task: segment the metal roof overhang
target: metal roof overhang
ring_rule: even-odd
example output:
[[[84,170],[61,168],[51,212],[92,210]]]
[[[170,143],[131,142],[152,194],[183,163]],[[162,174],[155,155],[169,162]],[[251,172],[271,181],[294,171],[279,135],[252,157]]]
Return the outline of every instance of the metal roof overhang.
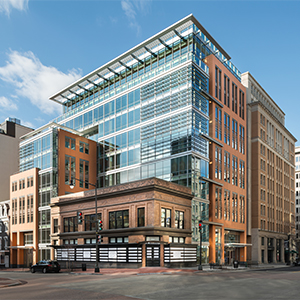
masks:
[[[141,43],[129,50],[107,63],[81,78],[52,96],[49,99],[63,105],[70,99],[69,94],[78,95],[78,90],[84,91],[83,87],[89,84],[96,86],[99,84],[95,82],[94,83],[95,77],[107,81],[109,80],[99,73],[107,71],[114,75],[117,73],[112,67],[113,65],[118,64],[124,68],[131,69],[123,60],[128,60],[128,57],[132,57],[136,56],[138,62],[140,60],[139,55],[135,54],[142,49],[146,49],[149,54],[152,55],[151,47],[148,46],[154,42],[162,43],[164,46],[169,47],[168,43],[164,42],[162,38],[171,32],[175,33],[179,39],[185,38],[178,32],[178,28],[186,24],[188,28],[188,26],[194,23],[198,28],[216,47],[229,61],[230,57],[224,50],[207,31],[192,14],[191,14],[177,22],[160,32]],[[108,78],[112,76],[111,74]]]

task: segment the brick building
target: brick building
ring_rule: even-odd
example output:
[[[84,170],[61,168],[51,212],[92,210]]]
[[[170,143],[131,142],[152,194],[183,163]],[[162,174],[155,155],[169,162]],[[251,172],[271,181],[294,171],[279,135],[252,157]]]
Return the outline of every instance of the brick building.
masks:
[[[97,195],[98,219],[103,221],[103,229],[101,233],[103,240],[100,247],[99,260],[101,266],[119,267],[162,266],[191,266],[196,264],[196,246],[191,245],[191,203],[193,196],[189,188],[155,178],[151,178],[105,188],[97,189]],[[95,244],[97,224],[95,213],[95,191],[91,190],[58,197],[52,198],[51,205],[52,232],[51,236],[53,245],[56,250],[54,254],[63,266],[70,260],[74,266],[81,266],[81,262],[93,266],[95,262]],[[77,212],[82,212],[83,218],[83,224],[78,224]]]

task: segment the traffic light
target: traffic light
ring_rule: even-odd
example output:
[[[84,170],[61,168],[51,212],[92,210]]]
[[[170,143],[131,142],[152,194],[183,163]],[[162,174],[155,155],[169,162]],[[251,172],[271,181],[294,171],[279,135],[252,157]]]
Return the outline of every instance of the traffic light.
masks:
[[[97,237],[97,242],[99,245],[102,241],[103,242],[102,236],[98,234]]]
[[[102,231],[103,229],[103,224],[102,220],[98,220],[98,227],[99,231]]]
[[[201,231],[202,227],[202,220],[200,220],[199,223],[199,231]]]
[[[83,218],[82,212],[77,212],[78,222],[78,224],[82,224]]]

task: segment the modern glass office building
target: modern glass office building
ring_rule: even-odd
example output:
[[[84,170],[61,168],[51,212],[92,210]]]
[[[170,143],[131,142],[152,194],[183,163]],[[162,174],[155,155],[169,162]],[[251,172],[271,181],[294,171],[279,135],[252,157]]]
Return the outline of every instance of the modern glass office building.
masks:
[[[97,166],[98,186],[104,187],[150,177],[156,177],[190,187],[194,195],[192,213],[193,242],[198,243],[198,220],[208,220],[209,214],[209,144],[211,140],[209,132],[209,101],[215,101],[209,93],[209,68],[202,60],[212,54],[240,81],[240,73],[230,61],[230,57],[194,17],[190,15],[181,20],[92,72],[49,98],[63,105],[63,114],[52,122],[51,126],[40,129],[37,134],[27,136],[20,146],[20,171],[39,166],[41,175],[40,188],[40,211],[44,204],[49,205],[49,200],[43,202],[43,196],[48,199],[56,195],[57,172],[55,170],[57,152],[56,141],[56,126],[75,132],[98,143]],[[209,237],[209,225],[204,225],[203,247],[208,247]]]

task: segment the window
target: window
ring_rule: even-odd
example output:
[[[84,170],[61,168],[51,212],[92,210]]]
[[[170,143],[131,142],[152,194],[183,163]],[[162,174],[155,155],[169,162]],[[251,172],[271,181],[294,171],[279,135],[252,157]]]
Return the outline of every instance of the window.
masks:
[[[232,85],[232,112],[233,110],[236,114],[237,112],[237,87],[233,82]]]
[[[224,205],[224,220],[227,220],[227,217],[229,221],[230,219],[230,192],[228,190],[224,190],[224,203],[223,201]]]
[[[224,142],[225,144],[230,145],[230,116],[228,114],[224,113]]]
[[[73,216],[75,217],[71,217],[63,218],[64,226],[64,232],[77,232],[78,230],[78,220],[77,216]]]
[[[243,120],[244,118],[244,105],[245,107],[244,100],[244,91],[243,93],[240,89],[239,94],[239,115]]]
[[[128,237],[112,237],[110,238],[109,239],[109,243],[128,243]]]
[[[27,187],[32,187],[33,185],[33,176],[29,176],[31,177],[27,177]]]
[[[19,188],[20,190],[25,188],[25,179],[21,179],[20,181],[19,179]]]
[[[65,139],[65,147],[70,149],[75,150],[75,139],[71,138],[66,136]]]
[[[215,147],[215,178],[221,180],[222,178],[222,151],[220,147],[216,146]]]
[[[75,178],[75,157],[70,156],[66,155],[65,156],[65,184],[69,185],[72,178]],[[73,182],[74,186],[76,184],[75,181]]]
[[[171,227],[171,209],[167,209],[163,208],[161,210],[161,226],[164,227]]]
[[[182,229],[184,229],[184,212],[180,211],[175,211],[175,228]]]
[[[19,224],[25,223],[25,197],[23,196],[19,198]]]
[[[85,238],[84,241],[85,244],[96,244],[96,239],[94,238]],[[101,238],[101,242],[102,242],[103,238]]]
[[[58,233],[58,219],[53,219],[53,233]]]
[[[228,106],[229,108],[230,106],[230,80],[225,74],[224,77],[224,105]]]
[[[33,195],[28,195],[27,198],[27,223],[29,223],[33,222]]]
[[[222,140],[222,110],[220,108],[216,107],[215,110],[215,137],[218,139]]]
[[[18,186],[17,181],[13,182],[12,183],[12,192],[17,191],[17,184]]]
[[[145,208],[138,208],[138,225],[136,226],[141,227],[145,226]]]
[[[80,142],[79,147],[79,151],[86,154],[89,154],[89,145],[88,143]]]
[[[17,224],[17,198],[13,198],[12,201],[12,225]]]
[[[109,228],[112,229],[125,228],[129,228],[129,210],[122,210],[124,211],[119,211],[109,212]]]
[[[263,247],[264,243],[264,237],[261,237],[261,244]]]
[[[245,153],[245,131],[244,126],[240,125],[239,128],[239,152],[243,154]]]
[[[171,237],[170,235],[169,239],[169,243],[178,243],[182,244],[180,243],[185,243],[185,238],[183,237]]]
[[[24,245],[33,245],[33,233],[24,233]]]
[[[215,217],[219,219],[222,219],[222,189],[220,188],[216,188],[215,191]]]
[[[221,100],[221,70],[217,67],[215,67],[215,97],[220,100]]]
[[[240,223],[245,223],[245,197],[241,195],[240,194],[239,210],[239,219]]]
[[[232,185],[234,185],[238,186],[238,158],[236,156],[232,156],[232,175],[231,173],[232,177]]]
[[[97,220],[101,220],[102,219],[102,215],[101,213],[97,213],[97,215],[98,217],[96,221],[96,214],[86,215],[84,217],[85,227],[85,231],[96,231],[97,229],[98,223],[97,225]]]
[[[83,187],[87,189],[89,188],[89,161],[84,160],[80,159],[79,172],[80,170],[80,181],[79,183],[80,187]]]
[[[244,189],[245,187],[245,162],[242,160],[240,160],[239,169],[239,187]]]
[[[78,243],[77,239],[64,239],[63,242],[64,245],[73,244],[78,244]]]
[[[238,149],[237,136],[238,135],[237,130],[237,125],[238,127],[237,120],[236,122],[233,118],[232,120],[232,148],[237,150]]]
[[[230,162],[230,153],[226,151],[224,151],[224,174],[223,172],[224,176],[224,181],[230,183],[230,165],[231,167]]]
[[[236,193],[232,193],[232,221],[234,222],[238,222],[238,206],[237,208],[238,202],[237,195]]]

